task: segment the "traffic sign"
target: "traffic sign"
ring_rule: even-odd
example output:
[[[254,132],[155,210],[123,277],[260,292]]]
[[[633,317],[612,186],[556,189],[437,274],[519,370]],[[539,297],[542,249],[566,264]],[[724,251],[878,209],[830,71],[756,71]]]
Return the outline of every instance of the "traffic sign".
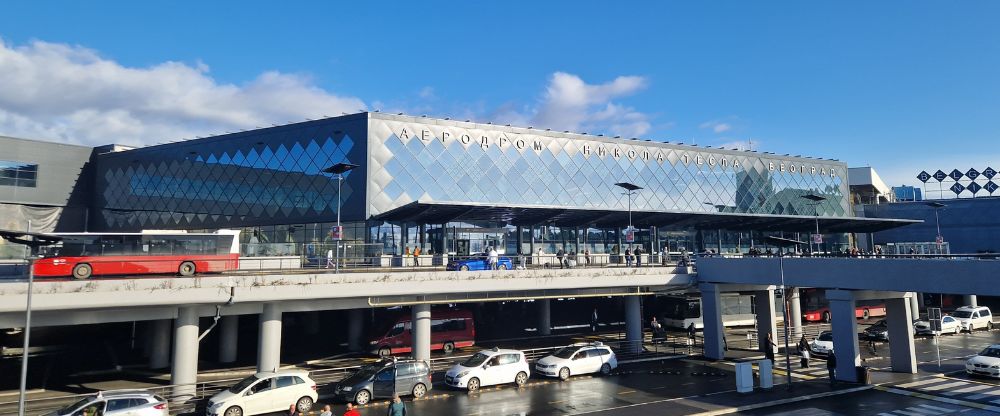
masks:
[[[974,195],[979,191],[983,189],[982,188],[977,182],[973,182],[968,185],[967,189]]]
[[[931,179],[931,175],[925,171],[921,171],[917,176],[917,177],[920,181],[925,183],[929,180]]]
[[[811,234],[812,242],[815,244],[822,244],[823,242],[823,235],[821,234]]]
[[[635,241],[635,231],[631,230],[628,230],[625,234],[626,239],[626,243],[634,243]]]
[[[984,185],[984,189],[988,191],[991,194],[997,190],[1000,186],[999,186],[995,183],[993,181],[989,181]]]
[[[964,175],[962,172],[957,169],[953,169],[949,175],[953,180],[957,181],[961,179]]]
[[[996,171],[990,167],[988,167],[981,173],[989,179],[992,179],[997,173],[997,171]]]
[[[949,176],[941,170],[938,170],[934,173],[933,178],[935,179],[939,182],[941,182]]]
[[[944,243],[943,236],[939,235],[937,235],[935,240],[938,245],[940,245]]]
[[[973,168],[970,168],[966,173],[965,175],[970,179],[975,180],[979,175],[980,177],[980,172]]]
[[[955,182],[949,189],[957,195],[962,193],[966,188],[962,184]]]
[[[927,312],[931,330],[935,332],[942,332],[942,317],[940,308],[928,308]]]
[[[343,226],[332,226],[329,233],[329,237],[334,240],[342,240],[343,236]]]

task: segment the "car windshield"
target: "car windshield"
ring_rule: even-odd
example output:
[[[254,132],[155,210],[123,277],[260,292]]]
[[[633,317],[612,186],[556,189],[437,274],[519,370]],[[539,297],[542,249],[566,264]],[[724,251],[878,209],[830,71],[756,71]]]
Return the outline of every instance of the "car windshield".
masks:
[[[970,311],[955,311],[953,315],[957,318],[970,318],[972,314]]]
[[[56,413],[59,415],[70,415],[73,411],[94,400],[95,396],[87,396],[70,405],[65,407],[61,409]]]
[[[817,339],[817,340],[822,341],[831,341],[833,340],[832,333],[828,332],[823,332],[825,333],[821,333]]]
[[[244,390],[259,379],[254,375],[252,375],[242,380],[235,385],[231,387],[228,391],[232,393],[237,394]]]
[[[989,347],[980,352],[979,355],[980,356],[998,358],[1000,358],[1000,347]]]
[[[573,354],[578,350],[574,347],[563,347],[554,353],[553,356],[563,359],[567,359],[571,358]]]
[[[481,353],[477,353],[462,363],[460,364],[464,367],[476,367],[482,365],[485,361],[491,357],[487,354]]]
[[[367,381],[374,377],[375,374],[386,366],[384,362],[380,362],[362,367],[345,379],[342,383],[349,384],[353,384],[362,381]]]

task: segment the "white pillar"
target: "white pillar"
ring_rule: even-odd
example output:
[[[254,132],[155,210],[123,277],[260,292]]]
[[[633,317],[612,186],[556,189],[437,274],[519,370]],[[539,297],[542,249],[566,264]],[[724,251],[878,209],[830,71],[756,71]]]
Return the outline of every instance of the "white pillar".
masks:
[[[430,305],[422,304],[424,305],[414,305],[411,312],[412,338],[413,343],[412,350],[414,359],[429,362],[430,358],[431,340],[431,310]]]
[[[537,305],[538,311],[537,334],[545,336],[551,334],[551,299],[539,299],[535,301]]]
[[[721,360],[725,358],[724,340],[724,329],[721,310],[721,294],[719,285],[714,284],[704,283],[698,285],[702,295],[702,311],[704,346],[704,354],[706,358],[717,360]]]
[[[975,307],[978,306],[977,299],[977,295],[967,295],[963,296],[963,301],[964,305],[962,306],[971,306]]]
[[[364,344],[365,340],[363,339],[365,311],[364,309],[352,309],[348,311],[348,339],[349,349],[352,351],[361,351],[365,348]]]
[[[174,340],[173,363],[170,382],[173,388],[171,401],[178,404],[186,402],[194,398],[197,380],[199,344],[199,318],[195,307],[180,307],[174,325]]]
[[[892,371],[896,372],[916,374],[917,366],[914,344],[912,318],[910,304],[914,297],[886,299],[889,346]]]
[[[910,315],[915,318],[920,316],[920,307],[916,293],[910,292],[914,295],[907,298],[907,306],[910,310],[909,311]]]
[[[170,343],[171,320],[168,319],[164,320],[158,320],[150,322],[151,328],[150,332],[152,336],[150,341],[151,345],[150,356],[150,368],[155,369],[159,369],[168,367],[171,352]]]
[[[797,342],[803,333],[802,328],[802,317],[800,291],[798,287],[788,289],[789,312],[790,318],[792,342]]]
[[[773,289],[755,291],[755,309],[757,321],[757,332],[760,352],[764,352],[768,345],[768,335],[770,335],[775,345],[771,352],[777,352],[777,328],[775,316],[775,295]]]
[[[282,321],[282,312],[279,305],[275,303],[264,303],[259,322],[259,329],[258,358],[257,371],[261,372],[270,371],[275,371],[280,368],[280,356]]]
[[[634,353],[638,353],[642,351],[643,332],[641,310],[641,304],[639,296],[625,296],[625,312],[626,340],[628,343],[626,350]]]
[[[860,352],[858,342],[858,336],[856,316],[856,302],[852,291],[846,290],[827,290],[826,295],[830,306],[833,338],[834,350],[837,358],[836,379],[856,383],[857,377],[856,367],[860,365]]]
[[[218,359],[220,363],[232,363],[236,361],[238,349],[238,325],[239,315],[222,316],[220,320],[219,337],[219,355]]]

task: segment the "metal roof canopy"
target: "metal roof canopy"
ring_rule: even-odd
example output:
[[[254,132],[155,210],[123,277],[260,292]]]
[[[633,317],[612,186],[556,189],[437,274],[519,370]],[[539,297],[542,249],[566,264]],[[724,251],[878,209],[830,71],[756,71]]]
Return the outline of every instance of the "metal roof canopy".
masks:
[[[371,219],[392,222],[402,221],[429,224],[437,224],[459,221],[487,221],[515,225],[549,225],[573,227],[623,227],[628,225],[628,212],[621,210],[611,210],[582,207],[516,206],[489,204],[416,201],[375,216]],[[657,227],[737,230],[811,232],[815,230],[816,216],[728,213],[698,213],[675,211],[652,211],[632,210],[633,225],[640,227]],[[851,217],[818,217],[820,231],[828,233],[875,232],[923,222],[922,220]]]

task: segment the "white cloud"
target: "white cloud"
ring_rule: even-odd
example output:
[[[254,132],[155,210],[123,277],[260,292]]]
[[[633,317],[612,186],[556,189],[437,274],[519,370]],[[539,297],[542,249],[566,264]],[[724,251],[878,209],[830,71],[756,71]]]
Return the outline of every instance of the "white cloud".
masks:
[[[263,73],[249,83],[237,85],[218,82],[210,76],[208,65],[199,61],[192,65],[176,62],[166,62],[145,68],[127,67],[83,47],[37,41],[18,48],[0,41],[0,112],[0,134],[94,145],[113,143],[146,144],[287,122],[357,111],[367,107],[360,98],[335,95],[316,86],[308,77],[271,71]]]
[[[429,86],[424,86],[426,87],[421,88],[419,92],[418,91],[418,96],[423,99],[431,99],[435,98],[435,93],[434,88]]]
[[[708,121],[710,122],[705,122],[699,125],[700,128],[705,129],[711,129],[715,133],[722,133],[730,130],[733,128],[730,124],[718,121]]]
[[[648,83],[645,78],[637,76],[620,76],[609,82],[602,84],[588,84],[576,75],[556,71],[551,77],[545,92],[537,106],[528,108],[519,108],[511,104],[506,104],[492,114],[501,122],[577,132],[590,132],[605,131],[612,134],[627,136],[637,136],[647,133],[651,127],[649,116],[632,108],[613,102],[614,99],[632,95],[646,88]]]
[[[752,139],[746,140],[739,140],[731,141],[720,143],[717,147],[728,149],[733,149],[742,151],[747,150],[759,150],[762,143],[760,141]]]

